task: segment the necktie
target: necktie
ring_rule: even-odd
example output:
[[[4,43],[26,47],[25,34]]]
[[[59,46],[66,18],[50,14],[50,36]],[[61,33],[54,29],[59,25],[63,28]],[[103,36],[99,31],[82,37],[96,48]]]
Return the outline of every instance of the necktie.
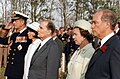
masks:
[[[101,46],[101,42],[99,40],[98,44],[99,48]]]
[[[97,45],[96,49],[100,48],[101,44],[100,40],[97,44]]]
[[[100,49],[101,43],[100,41],[99,41],[97,46],[93,55],[94,57],[96,55],[98,50]]]

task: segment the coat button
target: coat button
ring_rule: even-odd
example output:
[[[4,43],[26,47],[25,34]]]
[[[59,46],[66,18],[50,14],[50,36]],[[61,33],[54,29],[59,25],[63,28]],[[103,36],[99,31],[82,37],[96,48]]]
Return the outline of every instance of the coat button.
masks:
[[[9,57],[8,58],[9,60]]]
[[[13,62],[10,63],[13,64]]]
[[[15,55],[15,53],[12,54]]]
[[[16,51],[16,49],[13,50]]]
[[[14,58],[11,59],[14,60]]]

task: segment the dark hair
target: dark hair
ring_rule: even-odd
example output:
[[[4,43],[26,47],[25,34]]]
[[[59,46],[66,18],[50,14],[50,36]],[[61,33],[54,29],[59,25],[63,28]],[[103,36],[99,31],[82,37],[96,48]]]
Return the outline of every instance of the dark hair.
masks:
[[[120,27],[120,22],[117,22],[119,29]]]
[[[64,29],[64,27],[60,27],[59,30]]]
[[[58,30],[56,28],[54,32],[58,35]]]
[[[51,30],[51,34],[53,34],[55,30],[55,26],[53,22],[49,20],[45,20],[48,22],[47,27],[47,29]]]
[[[107,9],[103,10],[99,10],[96,12],[102,12],[103,13],[101,19],[103,21],[108,21],[112,27],[110,28],[113,30],[114,30],[116,23],[116,19],[115,14],[110,10]]]
[[[67,29],[68,30],[66,31],[73,30],[73,27],[71,27]]]
[[[34,34],[36,35],[32,37],[39,38],[38,36],[38,32],[28,27],[27,26],[28,31],[36,33]]]

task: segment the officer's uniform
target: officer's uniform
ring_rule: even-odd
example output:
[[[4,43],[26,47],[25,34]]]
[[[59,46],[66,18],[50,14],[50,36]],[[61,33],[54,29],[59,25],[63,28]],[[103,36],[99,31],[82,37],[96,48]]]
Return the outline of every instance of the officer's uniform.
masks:
[[[7,62],[7,66],[5,72],[5,76],[9,77],[7,78],[10,79],[22,79],[24,70],[24,58],[27,51],[29,45],[32,41],[29,39],[28,38],[28,34],[27,36],[28,31],[27,28],[24,28],[24,29],[20,31],[20,33],[15,32],[11,35],[10,40],[10,47],[7,60],[8,60]],[[17,18],[17,17],[20,18],[24,19],[23,18],[27,19],[27,16],[19,12],[15,12],[16,16],[15,14],[14,17],[12,20],[18,19]]]
[[[10,50],[8,54],[8,60],[6,69],[5,74],[5,76],[9,76],[12,77],[12,76],[17,78],[17,77],[22,79],[24,67],[24,57],[27,51],[28,47],[30,43],[30,39],[29,41],[27,34],[28,30],[27,29],[25,30],[21,33],[20,34],[16,33],[13,33],[11,37],[11,41],[13,42],[10,48]],[[21,42],[17,42],[18,37],[19,38],[22,39]]]

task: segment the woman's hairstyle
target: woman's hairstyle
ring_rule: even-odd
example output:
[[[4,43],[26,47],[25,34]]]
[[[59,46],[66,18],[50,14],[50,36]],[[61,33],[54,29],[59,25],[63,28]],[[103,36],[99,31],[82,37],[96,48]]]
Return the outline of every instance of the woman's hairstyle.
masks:
[[[79,28],[80,32],[80,34],[90,42],[94,41],[93,40],[93,35],[88,32],[88,30],[85,30],[81,28],[77,27],[74,28]]]
[[[27,30],[35,33],[35,36],[32,37],[39,38],[38,36],[38,32],[28,27],[27,28],[29,29]]]

